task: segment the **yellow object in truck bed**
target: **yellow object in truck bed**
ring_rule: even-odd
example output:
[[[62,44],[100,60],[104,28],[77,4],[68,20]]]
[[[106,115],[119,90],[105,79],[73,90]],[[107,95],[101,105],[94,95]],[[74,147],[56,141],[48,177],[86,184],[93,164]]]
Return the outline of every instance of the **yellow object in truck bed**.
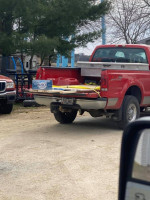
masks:
[[[59,88],[62,89],[70,89],[70,90],[74,89],[81,90],[81,91],[84,90],[96,90],[100,91],[100,86],[96,85],[98,86],[94,85],[87,85],[89,86],[85,85],[87,86],[83,85],[75,85],[61,86],[57,86],[53,85],[53,89],[56,89],[54,88],[59,89]]]
[[[69,94],[73,94],[80,93],[81,95],[82,91],[84,94],[86,91],[86,93],[90,92],[88,93],[94,92],[98,94],[100,97],[100,86],[92,85],[84,86],[86,85],[75,85],[61,86],[57,86],[53,85],[52,90],[35,90],[31,89],[28,91],[34,94],[44,95],[48,95],[53,94],[53,95],[57,94],[58,96],[58,94],[62,95]]]

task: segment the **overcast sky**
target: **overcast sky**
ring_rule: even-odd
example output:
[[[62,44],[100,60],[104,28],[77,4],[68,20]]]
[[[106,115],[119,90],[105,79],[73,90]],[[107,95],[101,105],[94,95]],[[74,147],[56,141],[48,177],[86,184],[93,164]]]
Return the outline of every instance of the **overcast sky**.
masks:
[[[84,47],[77,48],[75,49],[75,53],[84,53],[86,55],[91,55],[91,54],[95,48],[97,46],[102,44],[102,40],[100,37],[99,40],[98,40],[93,43],[89,43],[88,42],[87,47],[82,48]]]

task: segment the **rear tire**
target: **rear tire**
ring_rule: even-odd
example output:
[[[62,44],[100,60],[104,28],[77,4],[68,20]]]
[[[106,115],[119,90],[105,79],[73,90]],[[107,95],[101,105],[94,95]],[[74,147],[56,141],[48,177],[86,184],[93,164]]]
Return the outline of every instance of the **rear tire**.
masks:
[[[6,102],[2,102],[0,105],[0,113],[3,114],[10,114],[11,113],[13,108],[13,104],[7,104]]]
[[[64,113],[59,111],[59,110],[55,112],[54,115],[55,118],[59,123],[64,124],[68,124],[72,123],[75,119],[77,114],[77,110],[73,110],[70,112],[64,112]]]
[[[121,110],[122,108],[122,119],[118,124],[121,129],[124,129],[129,123],[134,121],[135,120],[140,117],[140,106],[138,101],[136,97],[129,95],[125,96],[125,97],[123,101],[123,104]]]

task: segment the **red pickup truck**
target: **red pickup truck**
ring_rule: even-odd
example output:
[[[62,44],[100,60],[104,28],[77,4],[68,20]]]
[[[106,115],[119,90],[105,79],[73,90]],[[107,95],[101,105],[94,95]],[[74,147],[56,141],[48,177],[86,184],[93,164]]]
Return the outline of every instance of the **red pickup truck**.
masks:
[[[5,76],[0,75],[0,114],[10,114],[13,108],[13,104],[15,100],[16,95],[16,91],[14,83],[11,79]]]
[[[150,46],[146,45],[129,44],[127,45],[101,45],[96,47],[91,56],[89,62],[78,62],[76,68],[40,67],[36,75],[36,80],[52,80],[53,86],[51,90],[33,90],[30,92],[34,93],[34,97],[37,103],[49,106],[57,121],[61,123],[72,123],[76,117],[78,110],[81,115],[85,111],[89,112],[92,117],[97,117],[104,116],[111,117],[118,122],[118,124],[122,129],[129,123],[140,117],[140,112],[143,112],[150,104]]]

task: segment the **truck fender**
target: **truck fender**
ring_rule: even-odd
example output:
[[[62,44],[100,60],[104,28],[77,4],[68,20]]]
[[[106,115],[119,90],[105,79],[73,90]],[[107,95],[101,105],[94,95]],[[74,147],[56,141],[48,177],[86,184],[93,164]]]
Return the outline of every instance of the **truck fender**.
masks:
[[[138,81],[134,82],[136,81],[130,81],[128,82],[127,82],[124,88],[123,93],[123,94],[119,96],[123,97],[121,98],[119,103],[120,103],[119,107],[120,109],[123,102],[125,96],[128,95],[132,95],[136,97],[138,100],[140,105],[143,100],[144,96],[143,97],[144,90],[143,85]],[[139,94],[138,92],[140,92],[140,96]]]

